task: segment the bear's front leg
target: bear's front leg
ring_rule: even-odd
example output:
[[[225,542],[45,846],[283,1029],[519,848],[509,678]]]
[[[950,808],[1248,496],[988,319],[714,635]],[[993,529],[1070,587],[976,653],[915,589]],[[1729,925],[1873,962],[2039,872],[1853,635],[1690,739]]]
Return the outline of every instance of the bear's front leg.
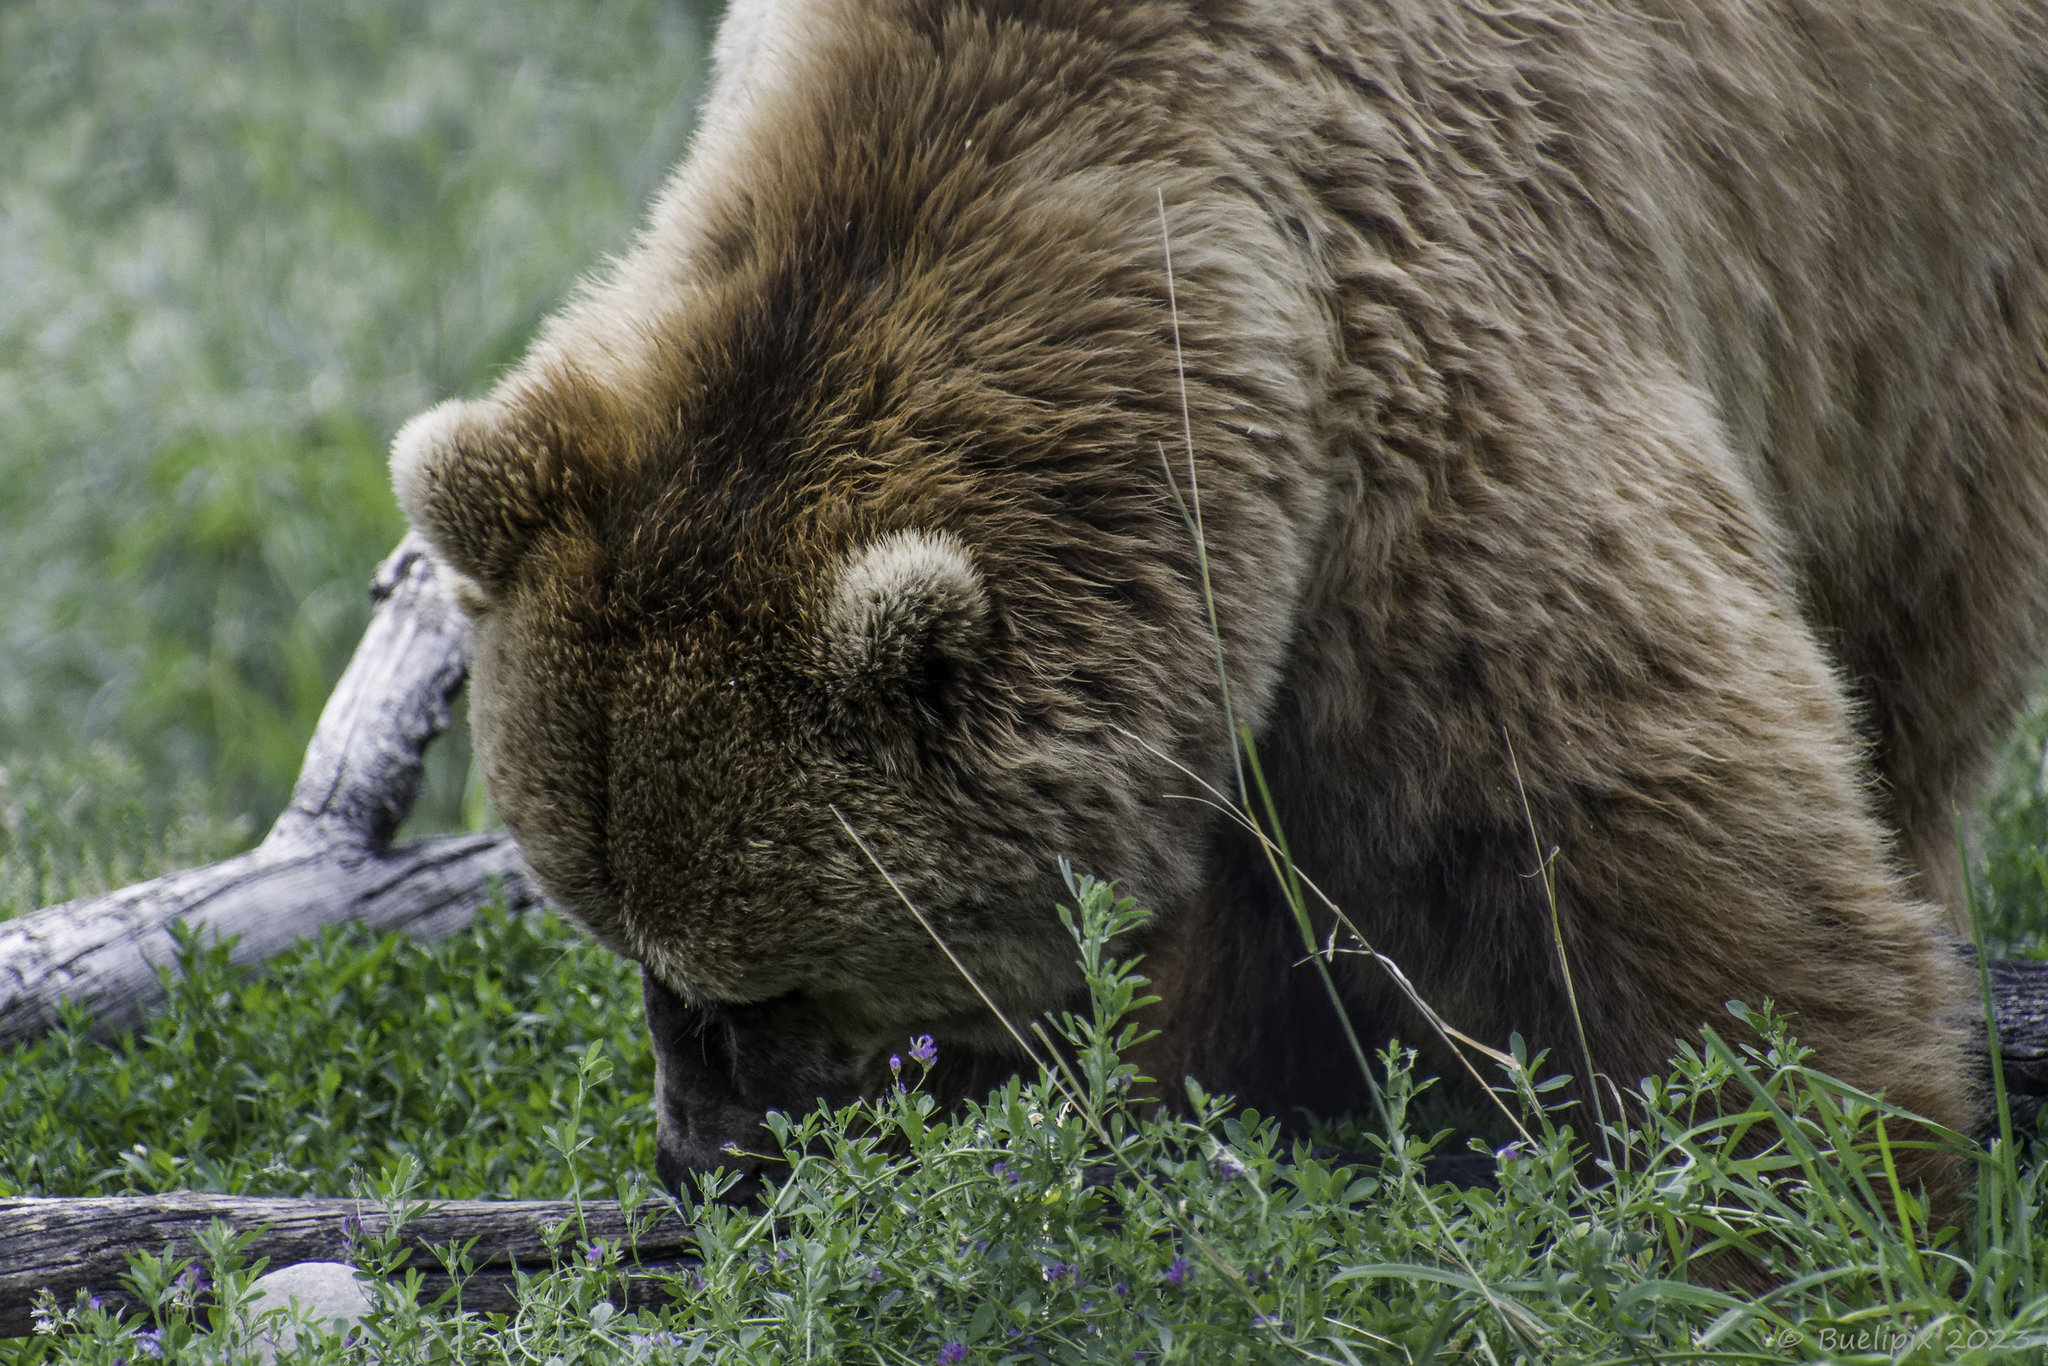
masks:
[[[1769,518],[1704,407],[1680,383],[1653,384],[1609,369],[1577,403],[1527,401],[1514,417],[1447,439],[1429,500],[1417,507],[1362,506],[1352,521],[1393,542],[1370,560],[1340,551],[1294,665],[1293,688],[1262,741],[1284,824],[1304,868],[1451,1023],[1496,1045],[1518,1030],[1560,1070],[1581,1071],[1581,1026],[1596,1069],[1626,1092],[1705,1026],[1730,1029],[1726,1001],[1775,1002],[1822,1068],[1940,1123],[1967,1132],[1974,1120],[1967,1039],[1972,988],[1936,910],[1906,895],[1894,867],[1841,681],[1804,620]],[[1377,963],[1349,958],[1345,976],[1372,1016],[1398,1020],[1398,996]],[[1912,1174],[1942,1186],[1952,1159],[1915,1157]]]

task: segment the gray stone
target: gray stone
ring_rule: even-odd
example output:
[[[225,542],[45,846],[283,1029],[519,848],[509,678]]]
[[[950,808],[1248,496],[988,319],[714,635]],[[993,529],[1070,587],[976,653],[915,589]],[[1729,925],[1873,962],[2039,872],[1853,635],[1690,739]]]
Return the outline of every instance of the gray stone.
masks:
[[[270,1271],[252,1284],[251,1318],[274,1309],[298,1307],[313,1324],[331,1324],[338,1334],[360,1321],[372,1304],[353,1268],[336,1262],[303,1262]],[[297,1345],[297,1329],[288,1323],[271,1332],[260,1335],[253,1343],[261,1361],[268,1364]]]

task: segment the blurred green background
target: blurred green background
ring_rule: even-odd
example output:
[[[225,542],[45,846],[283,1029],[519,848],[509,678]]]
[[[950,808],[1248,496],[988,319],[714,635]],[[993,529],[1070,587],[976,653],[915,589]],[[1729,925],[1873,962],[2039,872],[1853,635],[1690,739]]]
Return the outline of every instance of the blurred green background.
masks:
[[[582,274],[625,246],[645,204],[685,146],[718,5],[687,0],[440,0],[299,4],[281,0],[0,0],[0,915],[226,853],[260,835],[288,793],[307,736],[367,617],[366,577],[403,531],[385,479],[385,444],[402,420],[440,398],[484,390]],[[2048,917],[2046,713],[2037,710],[2009,744],[1975,839],[1977,884],[2008,941],[2036,940]],[[489,818],[460,732],[437,745],[415,829],[472,825]]]
[[[624,246],[686,140],[703,87],[716,6],[691,0],[455,0],[304,4],[280,0],[16,0],[0,5],[0,762],[0,913],[130,878],[168,862],[215,856],[260,834],[287,795],[316,716],[367,618],[367,575],[404,531],[385,474],[385,447],[399,423],[436,400],[487,388],[581,275]],[[462,735],[439,745],[416,826],[448,827],[484,818]]]

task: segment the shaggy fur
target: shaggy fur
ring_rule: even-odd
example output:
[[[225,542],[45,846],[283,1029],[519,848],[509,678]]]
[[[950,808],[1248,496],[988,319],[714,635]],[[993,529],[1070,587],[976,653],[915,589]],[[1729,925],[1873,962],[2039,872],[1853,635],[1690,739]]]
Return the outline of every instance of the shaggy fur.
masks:
[[[400,433],[392,462],[404,509],[462,576],[477,630],[472,721],[491,793],[552,896],[646,971],[667,1176],[719,1163],[767,1109],[877,1088],[907,1033],[932,1031],[958,1090],[1015,1064],[984,1005],[842,830],[843,815],[1004,1009],[1028,1018],[1074,991],[1073,950],[1052,912],[1059,854],[1159,909],[1149,948],[1165,994],[1159,1076],[1191,1070],[1270,1109],[1348,1104],[1357,1085],[1261,858],[1190,794],[1233,768],[1198,565],[1170,480],[1199,493],[1235,717],[1253,729],[1299,863],[1466,1032],[1577,1051],[1537,859],[1550,856],[1563,939],[1597,1066],[1625,1087],[1735,999],[1776,999],[1827,1068],[1953,1126],[1970,1125],[1967,990],[1943,931],[1959,923],[1951,815],[2022,696],[2048,630],[2048,63],[2048,12],[2038,0],[1240,0],[787,0],[734,8],[702,132],[634,250],[566,309],[489,399],[437,408]],[[1378,968],[1344,959],[1349,1006],[1371,1032],[1416,1034]]]

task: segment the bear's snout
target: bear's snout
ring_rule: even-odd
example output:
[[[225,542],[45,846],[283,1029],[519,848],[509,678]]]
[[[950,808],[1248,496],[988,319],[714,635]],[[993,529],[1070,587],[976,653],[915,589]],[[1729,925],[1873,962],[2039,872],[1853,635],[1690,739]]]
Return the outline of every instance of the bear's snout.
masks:
[[[796,995],[745,1005],[692,1005],[643,969],[643,997],[656,1061],[657,1173],[665,1188],[680,1195],[698,1175],[721,1169],[741,1177],[720,1198],[744,1204],[761,1194],[767,1175],[786,1164],[763,1120],[771,1110],[803,1115],[821,1103],[844,1106],[862,1094],[865,1070],[812,1006]]]

